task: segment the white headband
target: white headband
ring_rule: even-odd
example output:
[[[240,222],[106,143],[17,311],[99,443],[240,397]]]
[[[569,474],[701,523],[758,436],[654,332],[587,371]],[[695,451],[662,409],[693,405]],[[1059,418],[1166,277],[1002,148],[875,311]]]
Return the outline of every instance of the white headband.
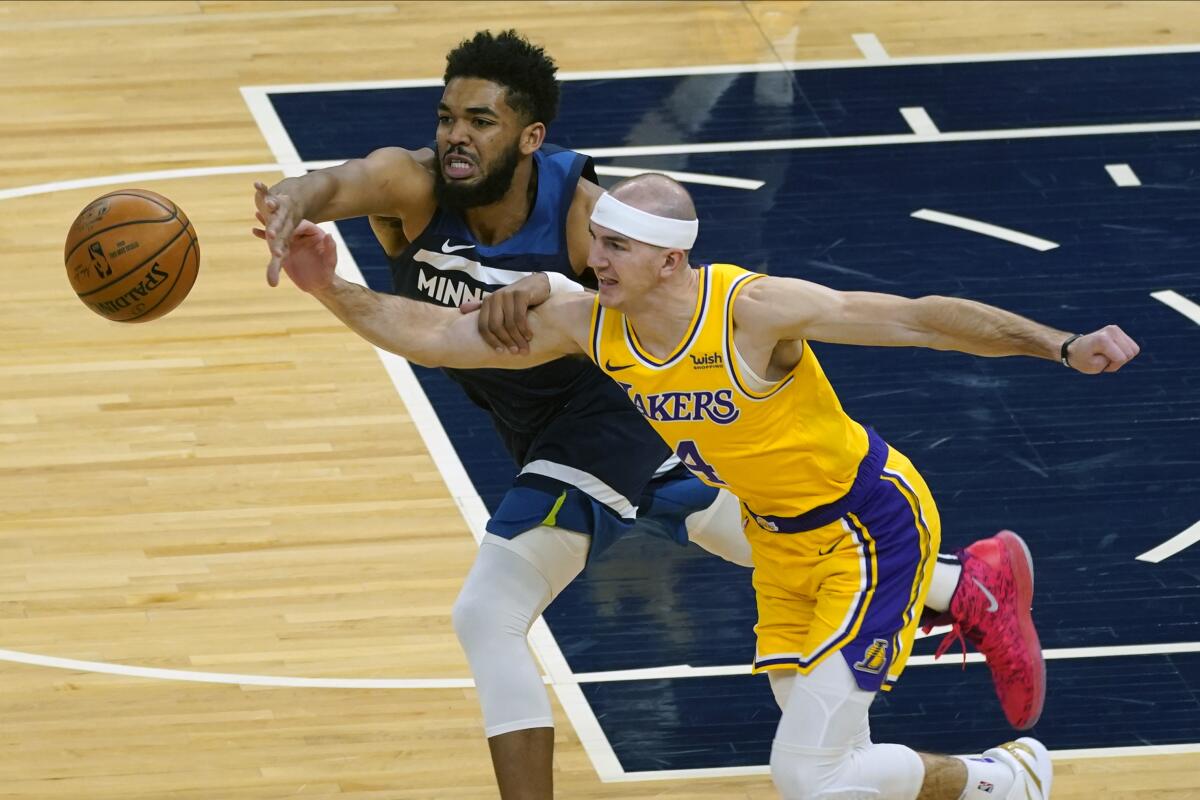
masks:
[[[623,203],[606,192],[598,200],[591,215],[592,222],[632,239],[656,246],[689,250],[694,244],[698,234],[698,220],[680,220],[655,215]]]

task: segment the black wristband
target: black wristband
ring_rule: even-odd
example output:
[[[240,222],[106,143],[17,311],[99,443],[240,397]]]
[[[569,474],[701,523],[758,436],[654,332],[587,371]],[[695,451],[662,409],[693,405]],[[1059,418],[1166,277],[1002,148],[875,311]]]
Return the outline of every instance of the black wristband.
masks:
[[[1083,335],[1078,333],[1071,336],[1063,342],[1060,351],[1060,360],[1063,366],[1070,368],[1071,364],[1069,363],[1068,352],[1069,346]]]

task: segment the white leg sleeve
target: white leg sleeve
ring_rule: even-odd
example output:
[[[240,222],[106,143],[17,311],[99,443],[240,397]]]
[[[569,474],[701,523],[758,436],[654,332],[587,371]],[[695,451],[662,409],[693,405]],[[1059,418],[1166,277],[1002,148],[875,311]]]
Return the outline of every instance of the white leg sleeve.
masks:
[[[509,540],[487,534],[452,610],[453,623],[476,682],[488,737],[528,728],[554,727],[548,695],[539,669],[526,643],[530,626],[557,595],[584,568],[590,537],[556,528],[539,527]]]
[[[753,567],[750,545],[743,532],[740,503],[736,497],[726,490],[719,490],[717,499],[707,508],[689,515],[685,521],[689,540],[713,554],[733,563],[746,567]]]
[[[784,800],[916,800],[924,779],[924,766],[916,752],[902,746],[870,743],[868,711],[875,694],[859,689],[844,659],[833,655],[807,675],[784,670],[768,672],[776,698],[783,701],[783,713],[772,749],[770,762],[772,777]]]

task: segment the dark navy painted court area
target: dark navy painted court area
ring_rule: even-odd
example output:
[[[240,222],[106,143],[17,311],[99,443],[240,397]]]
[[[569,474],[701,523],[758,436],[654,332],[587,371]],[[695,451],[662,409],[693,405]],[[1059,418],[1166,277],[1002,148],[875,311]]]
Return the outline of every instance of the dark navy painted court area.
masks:
[[[1200,642],[1200,544],[1153,565],[1134,558],[1200,521],[1200,326],[1149,295],[1167,289],[1200,303],[1200,131],[1152,132],[604,158],[598,164],[673,170],[763,180],[756,191],[692,184],[702,223],[694,261],[729,261],[772,274],[799,276],[841,289],[972,297],[1074,332],[1118,322],[1142,347],[1142,355],[1118,374],[1087,378],[1048,361],[979,358],[927,351],[814,346],[850,414],[880,432],[922,470],[942,509],[945,550],[1009,527],[1026,537],[1037,561],[1035,614],[1046,649],[1147,646],[1145,652],[1050,659],[1047,710],[1035,732],[1052,750],[1200,742],[1200,652],[1166,653],[1162,645]],[[567,81],[550,140],[570,147],[597,148],[911,133],[898,108],[921,105],[943,132],[1200,120],[1200,53]],[[616,545],[552,605],[545,615],[574,672],[749,663],[753,655],[754,601],[747,571],[655,539],[631,538]],[[584,684],[584,690],[626,771],[765,765],[777,715],[765,677],[737,676]],[[418,146],[432,139],[439,87],[275,94],[271,99],[303,160],[345,159],[384,145]],[[896,690],[874,706],[875,737],[936,751],[975,752],[1009,736],[983,664],[910,666]],[[493,508],[515,471],[488,422],[438,371],[416,371],[483,500]],[[1028,233],[1061,244],[1045,252],[910,217],[918,208],[948,212]],[[389,289],[386,263],[363,219],[340,225],[355,258],[374,289]],[[1129,164],[1143,186],[1119,188],[1105,170],[1106,164]],[[935,641],[922,640],[916,652],[931,653]]]

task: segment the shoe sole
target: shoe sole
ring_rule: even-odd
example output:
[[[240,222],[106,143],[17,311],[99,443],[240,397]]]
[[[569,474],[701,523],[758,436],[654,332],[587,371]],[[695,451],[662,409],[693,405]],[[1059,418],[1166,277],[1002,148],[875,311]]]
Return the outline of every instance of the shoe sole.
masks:
[[[1034,699],[1029,719],[1022,725],[1013,725],[1017,730],[1026,730],[1034,726],[1040,718],[1044,707],[1046,680],[1046,669],[1039,638],[1032,619],[1031,610],[1034,587],[1033,561],[1029,548],[1021,537],[1012,531],[1004,530],[994,536],[1003,545],[1015,578],[1018,609],[1018,626],[1023,641],[1035,659],[1035,667],[1038,677],[1034,690]]]

